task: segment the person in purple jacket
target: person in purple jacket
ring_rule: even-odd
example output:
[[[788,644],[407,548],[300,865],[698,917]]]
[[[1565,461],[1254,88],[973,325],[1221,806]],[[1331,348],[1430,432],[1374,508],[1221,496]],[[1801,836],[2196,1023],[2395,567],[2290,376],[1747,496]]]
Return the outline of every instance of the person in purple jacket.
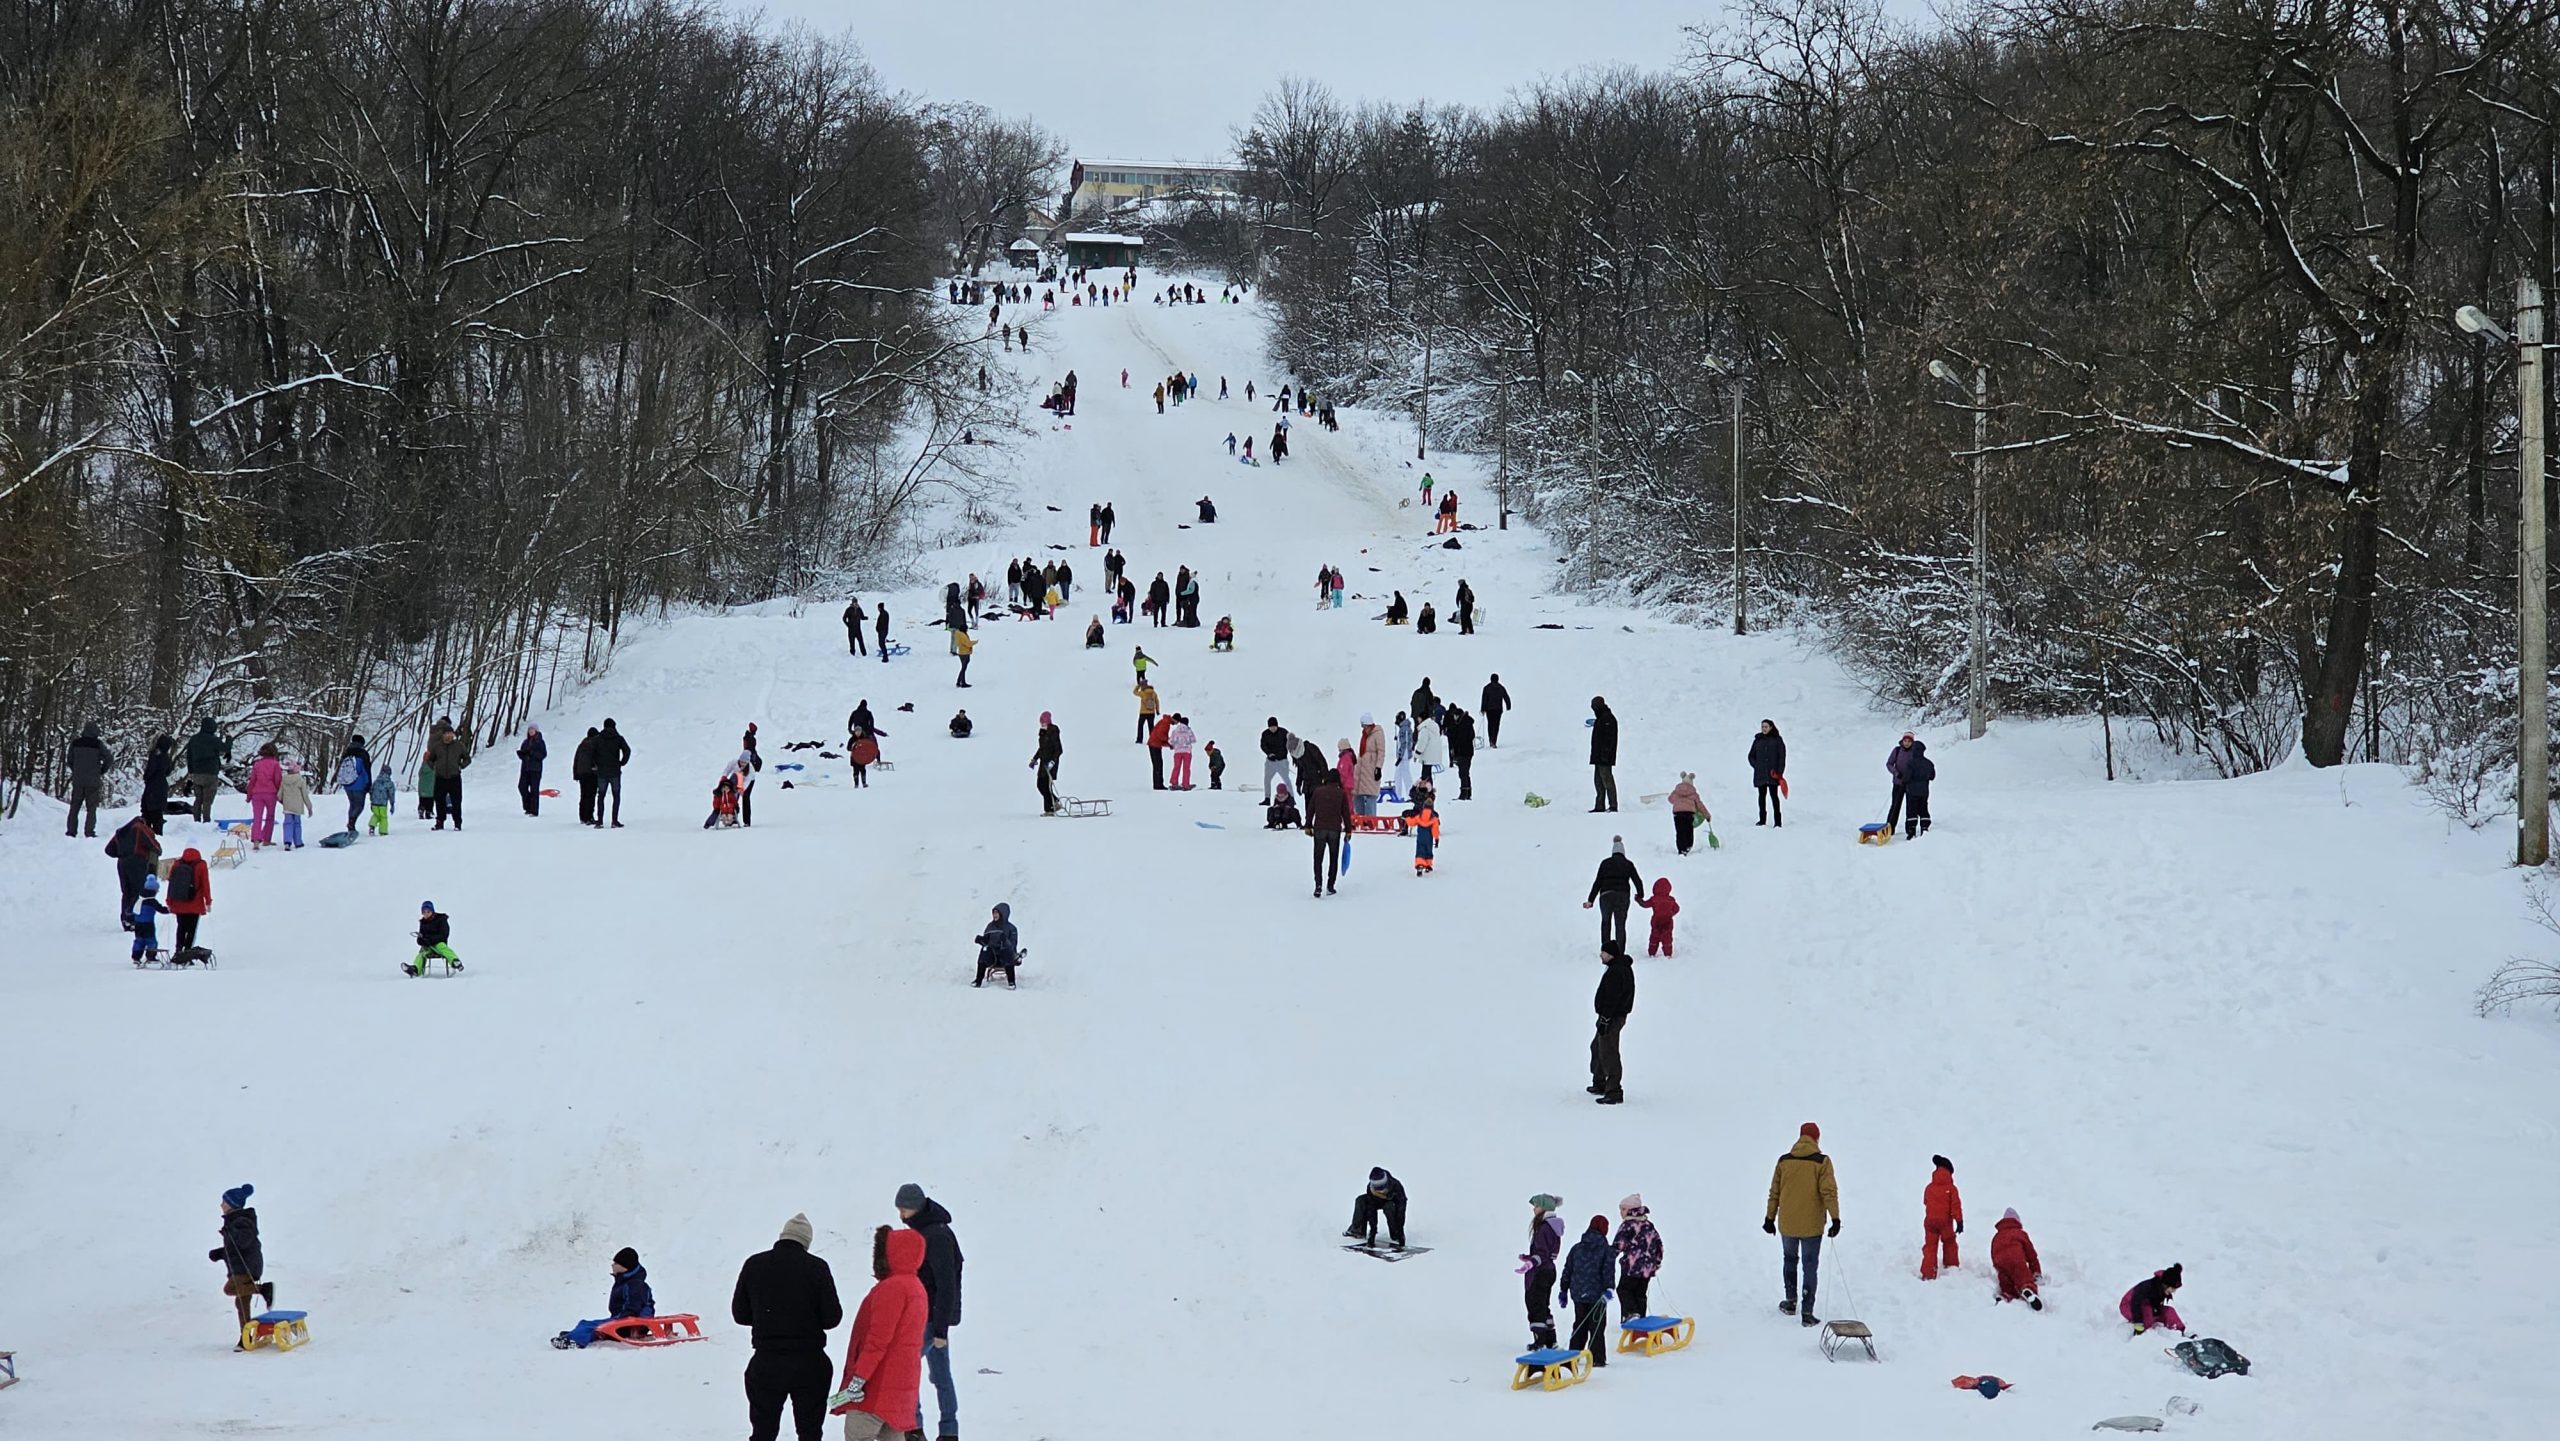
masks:
[[[1888,834],[1898,825],[1906,799],[1904,771],[1911,747],[1916,743],[1914,735],[1906,731],[1889,751],[1885,766],[1892,779],[1892,789],[1885,829]]]
[[[1524,1278],[1524,1300],[1534,1349],[1553,1349],[1557,1340],[1550,1297],[1557,1285],[1556,1267],[1565,1225],[1556,1213],[1562,1200],[1553,1194],[1541,1193],[1528,1198],[1533,1210],[1529,1252],[1520,1255],[1518,1271]]]

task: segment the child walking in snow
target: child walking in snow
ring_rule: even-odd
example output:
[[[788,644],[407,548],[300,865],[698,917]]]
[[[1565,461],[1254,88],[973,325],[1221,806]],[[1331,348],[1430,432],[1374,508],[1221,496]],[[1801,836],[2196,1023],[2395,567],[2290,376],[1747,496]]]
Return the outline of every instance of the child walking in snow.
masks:
[[[246,1333],[253,1314],[250,1303],[253,1296],[271,1309],[275,1302],[275,1286],[263,1281],[263,1252],[256,1212],[249,1204],[255,1185],[246,1182],[220,1194],[220,1244],[208,1252],[208,1258],[225,1266],[224,1294],[234,1299],[236,1319],[241,1335],[234,1352],[246,1349]]]
[[[158,949],[156,919],[164,910],[159,900],[159,883],[156,877],[146,874],[142,880],[140,894],[127,917],[127,928],[132,932],[131,959],[138,966]]]
[[[369,809],[368,826],[370,833],[376,836],[387,836],[390,808],[397,795],[396,777],[387,766],[372,774],[367,794]]]
[[[1664,1246],[1639,1193],[1632,1193],[1618,1204],[1621,1220],[1614,1244],[1619,1260],[1618,1295],[1622,1327],[1647,1313],[1650,1280],[1659,1273],[1664,1257]]]
[[[1594,1368],[1606,1366],[1608,1349],[1605,1336],[1608,1294],[1615,1274],[1613,1250],[1606,1217],[1595,1215],[1567,1258],[1560,1281],[1561,1297],[1572,1305],[1573,1325],[1566,1349],[1588,1352]]]
[[[2006,1209],[1996,1226],[1990,1252],[1997,1283],[1997,1301],[2025,1300],[2033,1310],[2042,1311],[2039,1291],[2041,1284],[2040,1258],[2015,1209]]]
[[[434,819],[436,777],[432,762],[422,756],[417,777],[417,789],[419,805],[418,819],[425,821]]]
[[[1932,1157],[1934,1168],[1932,1178],[1924,1189],[1924,1237],[1920,1274],[1923,1280],[1935,1279],[1941,1265],[1951,1270],[1960,1266],[1957,1239],[1963,1228],[1963,1211],[1961,1197],[1954,1179],[1952,1162],[1941,1154]]]
[[[1225,757],[1213,741],[1204,743],[1203,749],[1207,759],[1209,778],[1209,789],[1215,791],[1223,789],[1222,781],[1226,765]]]
[[[313,812],[310,782],[299,760],[284,761],[277,797],[277,802],[282,824],[282,844],[288,850],[304,848],[303,818]]]
[[[1433,873],[1436,847],[1440,831],[1440,818],[1426,799],[1404,813],[1405,824],[1415,840],[1414,870],[1417,877]]]
[[[419,949],[414,959],[402,968],[410,977],[422,977],[430,959],[442,959],[452,972],[461,972],[463,965],[450,945],[450,917],[436,910],[432,901],[421,901],[419,927],[415,937]]]
[[[1637,903],[1648,909],[1651,915],[1647,951],[1648,956],[1660,955],[1667,957],[1673,955],[1674,921],[1681,907],[1671,894],[1671,886],[1668,878],[1657,878],[1650,896],[1637,896]]]

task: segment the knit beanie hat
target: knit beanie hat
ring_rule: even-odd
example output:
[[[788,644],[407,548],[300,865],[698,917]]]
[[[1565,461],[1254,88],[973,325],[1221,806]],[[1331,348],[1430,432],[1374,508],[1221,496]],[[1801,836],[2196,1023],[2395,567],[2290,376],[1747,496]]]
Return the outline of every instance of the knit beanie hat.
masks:
[[[1550,1193],[1538,1193],[1529,1198],[1529,1203],[1543,1211],[1552,1212],[1558,1210],[1561,1205],[1561,1198]]]
[[[1644,1204],[1640,1193],[1631,1193],[1619,1202],[1619,1209],[1624,1212],[1642,1209]]]
[[[1052,724],[1052,717],[1051,713],[1047,711],[1043,711],[1040,716],[1040,724],[1046,726]]]
[[[2013,1208],[2004,1209],[2002,1220],[2007,1221],[2013,1221],[2020,1220],[2017,1211]]]
[[[628,1270],[639,1269],[640,1261],[635,1249],[626,1246],[616,1252],[612,1259],[612,1264]]]
[[[1374,1191],[1383,1190],[1393,1179],[1384,1167],[1373,1167],[1368,1177],[1368,1189]]]
[[[1820,1134],[1818,1125],[1810,1120],[1800,1126],[1800,1136],[1819,1140]]]
[[[1608,1218],[1603,1215],[1594,1215],[1590,1220],[1587,1227],[1588,1232],[1605,1234],[1609,1228]]]
[[[1932,1160],[1935,1168],[1946,1171],[1952,1174],[1954,1168],[1951,1161],[1942,1155],[1933,1155]]]
[[[224,1204],[235,1210],[245,1207],[254,1190],[254,1184],[243,1183],[222,1192],[221,1199]]]
[[[796,1213],[783,1225],[778,1240],[794,1242],[805,1248],[812,1244],[814,1237],[813,1229],[805,1213]]]
[[[1625,843],[1622,835],[1612,835],[1612,853],[1616,855],[1625,855]]]
[[[895,1196],[895,1206],[903,1210],[919,1210],[928,1202],[927,1194],[919,1184],[910,1182],[900,1185]]]

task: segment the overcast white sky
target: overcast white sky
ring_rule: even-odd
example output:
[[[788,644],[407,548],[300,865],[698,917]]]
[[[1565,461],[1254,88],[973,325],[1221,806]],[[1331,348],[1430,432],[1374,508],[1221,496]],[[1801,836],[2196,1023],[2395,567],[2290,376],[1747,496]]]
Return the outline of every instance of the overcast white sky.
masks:
[[[857,0],[771,0],[732,7],[857,40],[889,87],[937,99],[968,100],[1039,120],[1081,156],[1138,159],[1227,159],[1231,133],[1284,74],[1319,79],[1347,100],[1446,101],[1488,106],[1539,77],[1612,61],[1664,68],[1684,52],[1683,28],[1721,11],[1718,0],[1155,0],[1069,0],[1046,4]]]

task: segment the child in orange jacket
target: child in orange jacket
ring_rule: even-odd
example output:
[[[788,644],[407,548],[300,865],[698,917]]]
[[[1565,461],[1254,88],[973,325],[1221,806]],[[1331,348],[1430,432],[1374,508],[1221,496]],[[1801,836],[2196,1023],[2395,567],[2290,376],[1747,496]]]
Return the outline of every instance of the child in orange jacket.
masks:
[[[1432,874],[1437,843],[1440,833],[1440,818],[1427,799],[1423,799],[1414,807],[1404,813],[1403,819],[1415,842],[1414,871],[1417,876]]]
[[[1920,1273],[1922,1280],[1935,1279],[1942,1263],[1949,1270],[1959,1266],[1957,1238],[1963,1231],[1963,1213],[1961,1197],[1954,1180],[1952,1161],[1941,1155],[1932,1156],[1935,1171],[1924,1191],[1924,1239]]]
[[[1667,878],[1657,878],[1651,895],[1637,897],[1638,904],[1647,908],[1652,913],[1646,955],[1672,956],[1673,952],[1674,920],[1680,909],[1678,902],[1671,896],[1670,883]]]

